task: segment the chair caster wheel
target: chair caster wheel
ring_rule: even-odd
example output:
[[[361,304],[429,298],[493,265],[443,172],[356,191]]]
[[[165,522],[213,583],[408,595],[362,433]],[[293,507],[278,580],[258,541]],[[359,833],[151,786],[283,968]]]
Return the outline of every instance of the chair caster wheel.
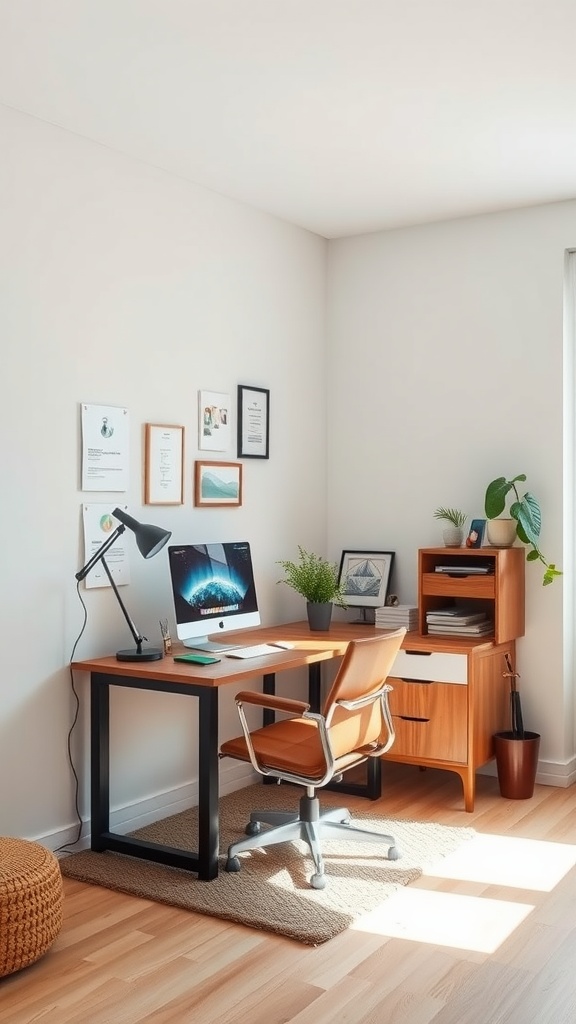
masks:
[[[236,857],[229,857],[226,862],[225,869],[228,872],[239,872],[241,868],[240,860]]]
[[[248,836],[253,836],[258,835],[261,831],[261,827],[259,822],[249,822],[245,829],[245,834]]]
[[[317,890],[321,890],[325,888],[326,884],[326,876],[323,874],[316,874],[318,873],[312,875],[310,881],[311,887]]]
[[[388,855],[388,860],[393,861],[399,860],[401,856],[400,852],[396,846],[393,846],[389,848]]]

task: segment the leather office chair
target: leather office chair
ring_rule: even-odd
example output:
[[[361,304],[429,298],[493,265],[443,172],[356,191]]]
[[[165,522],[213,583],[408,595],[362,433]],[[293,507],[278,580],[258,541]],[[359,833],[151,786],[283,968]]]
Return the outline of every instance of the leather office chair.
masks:
[[[243,735],[222,743],[220,755],[250,762],[258,774],[305,786],[306,794],[301,796],[299,812],[253,811],[246,829],[247,837],[229,846],[226,871],[240,871],[239,853],[299,839],[308,843],[315,866],[310,882],[314,889],[323,889],[326,883],[320,838],[364,840],[388,847],[388,860],[397,860],[400,855],[393,837],[352,827],[347,808],[330,809],[321,813],[315,790],[324,786],[344,771],[388,750],[394,741],[394,731],[388,703],[388,693],[392,688],[386,681],[406,631],[402,628],[390,634],[350,641],[321,713],[312,713],[308,703],[249,691],[238,692],[236,699]],[[244,705],[252,705],[292,716],[251,731],[247,725]],[[262,823],[273,827],[261,833]]]

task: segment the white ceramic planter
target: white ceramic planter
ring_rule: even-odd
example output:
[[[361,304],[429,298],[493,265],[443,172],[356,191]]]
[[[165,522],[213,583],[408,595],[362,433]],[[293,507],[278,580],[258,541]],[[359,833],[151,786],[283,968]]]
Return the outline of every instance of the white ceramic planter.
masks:
[[[487,539],[490,546],[504,548],[513,546],[516,536],[516,529],[517,525],[516,520],[509,518],[504,518],[500,519],[487,519]]]
[[[463,540],[463,528],[451,525],[444,528],[443,535],[444,545],[447,547],[461,547]]]

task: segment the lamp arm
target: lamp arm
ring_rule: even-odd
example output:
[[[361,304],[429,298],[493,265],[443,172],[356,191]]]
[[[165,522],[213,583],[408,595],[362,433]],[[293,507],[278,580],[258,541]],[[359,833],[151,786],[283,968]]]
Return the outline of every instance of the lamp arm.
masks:
[[[120,535],[124,532],[126,528],[124,524],[120,524],[95,553],[82,569],[74,575],[77,581],[82,581],[101,558],[105,566],[103,556],[109,549]]]
[[[142,641],[148,639],[139,634],[133,622],[130,617],[122,600],[118,589],[104,557],[100,555],[101,561],[125,618],[137,646],[137,652],[141,654],[142,646]]]

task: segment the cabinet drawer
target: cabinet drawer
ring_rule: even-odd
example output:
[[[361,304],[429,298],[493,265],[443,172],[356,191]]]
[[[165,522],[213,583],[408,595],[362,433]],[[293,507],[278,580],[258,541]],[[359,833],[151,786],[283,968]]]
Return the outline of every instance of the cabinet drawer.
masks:
[[[468,745],[468,695],[466,687],[450,684],[390,678],[390,683],[393,689],[389,696],[396,737],[391,753],[409,757],[419,756],[443,760],[466,761]]]
[[[447,596],[455,598],[495,598],[495,579],[493,575],[452,576],[441,573],[426,573],[422,575],[421,588],[423,595]]]
[[[468,659],[466,654],[454,654],[439,652],[431,652],[411,651],[402,649],[398,653],[394,662],[390,675],[399,678],[441,682],[467,684]]]
[[[456,762],[465,764],[467,760],[467,734],[465,728],[461,733],[451,728],[445,721],[440,729],[432,721],[403,719],[394,716],[393,721],[396,735],[394,744],[388,754],[384,755],[384,759],[394,760],[400,758],[412,758],[417,764],[418,758]]]

